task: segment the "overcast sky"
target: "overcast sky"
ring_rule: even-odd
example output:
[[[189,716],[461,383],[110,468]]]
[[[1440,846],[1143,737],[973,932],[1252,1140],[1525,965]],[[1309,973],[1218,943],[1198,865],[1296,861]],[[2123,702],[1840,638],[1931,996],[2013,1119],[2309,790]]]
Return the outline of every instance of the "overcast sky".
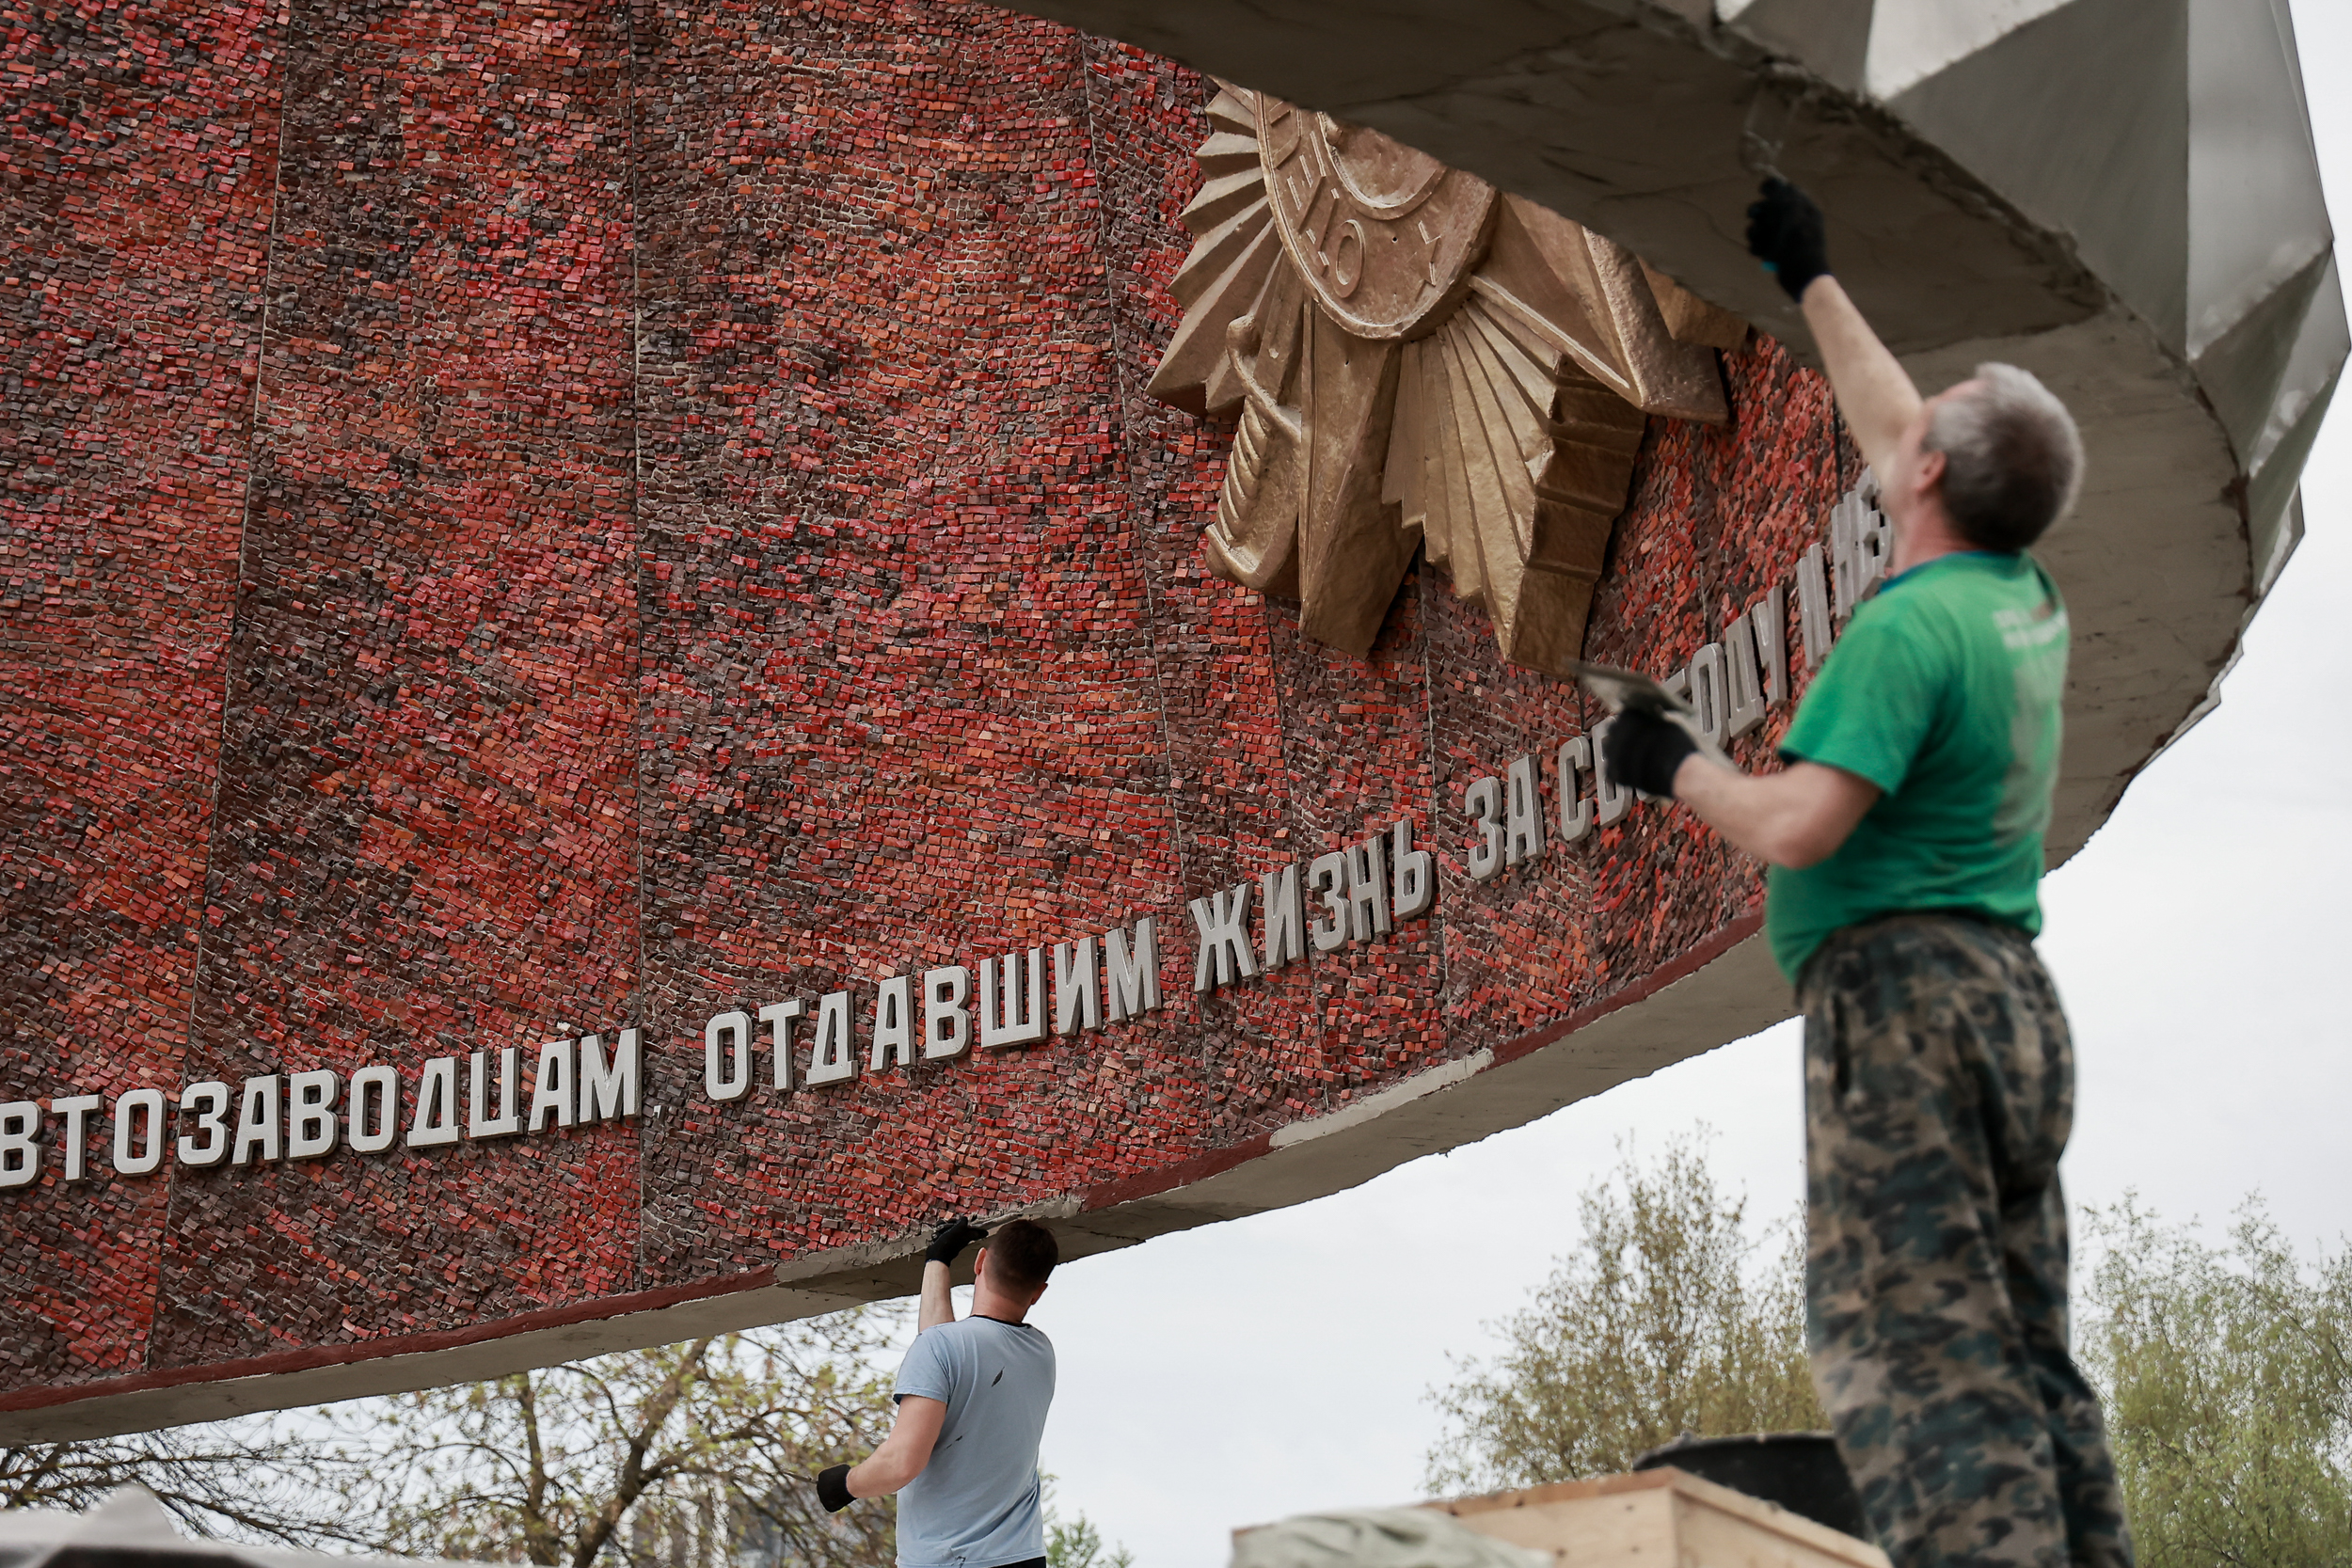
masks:
[[[1220,1568],[1232,1527],[1321,1507],[1414,1501],[1438,1422],[1423,1395],[1448,1374],[1448,1356],[1491,1349],[1483,1323],[1518,1307],[1576,1234],[1576,1196],[1614,1165],[1620,1139],[1650,1150],[1701,1121],[1712,1126],[1715,1173],[1772,1212],[1801,1202],[1803,1132],[1797,1032],[1791,1022],[1477,1145],[1404,1166],[1360,1188],[1285,1212],[1175,1235],[1062,1269],[1037,1316],[1060,1352],[1059,1387],[1042,1454],[1066,1507],[1083,1509],[1148,1568]],[[2108,825],[2046,885],[2045,954],[2068,1002],[2078,1050],[2077,1118],[2063,1177],[2076,1206],[2108,1206],[2133,1191],[2165,1216],[2221,1222],[2255,1190],[2293,1238],[2311,1246],[2343,1234],[2352,1185],[2352,1028],[2345,1023],[2352,879],[2352,417],[2340,403],[2303,480],[2308,535],[2250,631],[2220,707],[2136,782]],[[2305,80],[2316,86],[2352,80],[2352,10],[2338,0],[2296,0]],[[2352,102],[2322,89],[2311,101],[2333,213],[2352,232]]]

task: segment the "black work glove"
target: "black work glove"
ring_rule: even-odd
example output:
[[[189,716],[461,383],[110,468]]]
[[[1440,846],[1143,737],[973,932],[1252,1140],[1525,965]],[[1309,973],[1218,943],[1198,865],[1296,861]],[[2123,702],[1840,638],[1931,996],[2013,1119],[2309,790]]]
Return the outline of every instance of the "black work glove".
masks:
[[[818,1499],[829,1513],[838,1513],[855,1500],[846,1482],[851,1465],[843,1463],[823,1470],[815,1478]]]
[[[1762,260],[1792,299],[1800,301],[1808,283],[1829,273],[1823,215],[1813,200],[1795,185],[1776,176],[1763,181],[1760,198],[1748,207],[1747,245],[1752,253]]]
[[[926,1254],[927,1261],[936,1261],[952,1267],[956,1259],[965,1248],[975,1243],[985,1239],[986,1232],[967,1218],[957,1217],[941,1226],[935,1233]]]
[[[1696,743],[1685,730],[1664,718],[1645,710],[1628,708],[1615,716],[1601,742],[1602,764],[1612,781],[1654,798],[1672,799],[1674,777],[1681,762],[1697,750]]]

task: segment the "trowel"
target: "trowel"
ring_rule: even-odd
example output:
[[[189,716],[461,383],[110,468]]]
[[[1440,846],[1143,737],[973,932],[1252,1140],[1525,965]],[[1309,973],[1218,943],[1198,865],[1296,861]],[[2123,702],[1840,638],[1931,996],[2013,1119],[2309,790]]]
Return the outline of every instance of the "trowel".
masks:
[[[1653,678],[1629,671],[1601,664],[1573,661],[1568,668],[1613,716],[1631,708],[1655,715],[1683,730],[1692,740],[1700,755],[1718,766],[1737,770],[1736,765],[1710,736],[1691,703]]]

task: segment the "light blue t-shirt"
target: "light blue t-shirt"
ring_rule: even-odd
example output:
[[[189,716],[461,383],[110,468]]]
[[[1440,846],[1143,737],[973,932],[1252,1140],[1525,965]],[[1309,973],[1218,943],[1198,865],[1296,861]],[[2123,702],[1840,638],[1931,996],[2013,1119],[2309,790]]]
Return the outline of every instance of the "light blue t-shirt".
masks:
[[[1038,1455],[1044,1422],[1055,1391],[1056,1359],[1049,1338],[1035,1327],[975,1316],[923,1330],[910,1348],[898,1375],[894,1398],[925,1397],[945,1402],[947,1413],[925,1470],[898,1493],[897,1545],[898,1568],[1002,1568],[1044,1556],[1045,1548]]]

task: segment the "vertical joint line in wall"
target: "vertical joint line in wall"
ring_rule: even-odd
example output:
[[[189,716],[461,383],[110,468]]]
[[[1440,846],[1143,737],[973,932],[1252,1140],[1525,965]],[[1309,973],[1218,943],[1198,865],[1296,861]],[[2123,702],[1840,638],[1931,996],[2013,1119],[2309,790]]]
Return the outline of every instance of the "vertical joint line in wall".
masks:
[[[247,475],[239,521],[236,577],[230,611],[228,634],[222,653],[222,707],[207,834],[207,862],[203,891],[199,893],[199,941],[193,970],[199,973],[203,963],[201,901],[208,900],[213,842],[211,822],[216,815],[224,772],[220,760],[227,744],[234,647],[243,618],[252,517],[258,501],[269,332],[285,162],[287,108],[281,73],[272,191],[264,240],[264,256],[258,290],[260,296],[256,331],[254,390],[248,411],[246,448]],[[287,10],[290,47],[294,29],[291,6]],[[284,63],[292,49],[280,49],[278,59]],[[191,990],[191,1030],[192,1038],[194,994]]]
[[[1439,844],[1438,826],[1444,819],[1441,809],[1439,773],[1440,755],[1435,723],[1435,687],[1430,656],[1431,629],[1433,626],[1431,580],[1432,570],[1423,543],[1415,545],[1413,562],[1422,652],[1424,719],[1431,782],[1428,825],[1431,847]],[[1443,899],[1436,898],[1428,912],[1438,970],[1438,998],[1441,1012],[1450,976]],[[1582,721],[1581,682],[1578,682],[1579,720]],[[1433,856],[1431,875],[1435,877],[1437,862]]]
[[[650,904],[645,879],[644,772],[645,743],[644,653],[646,577],[642,523],[643,456],[641,388],[643,342],[638,144],[636,135],[638,48],[635,33],[636,0],[625,0],[623,7],[625,66],[622,82],[627,180],[630,297],[628,317],[629,339],[629,435],[631,465],[628,515],[636,633],[628,667],[632,701],[631,815],[632,879],[635,886],[636,950],[629,989],[631,1020],[641,1027],[651,1027],[644,1009],[646,991],[646,926]],[[646,1279],[644,1212],[651,1129],[642,1117],[638,1123],[638,1217],[632,1259],[640,1289]]]
[[[217,840],[238,636],[244,614],[251,523],[258,498],[269,326],[285,163],[287,113],[285,94],[295,24],[292,6],[286,8],[287,38],[277,55],[278,103],[272,188],[264,234],[264,255],[258,284],[259,305],[255,332],[254,386],[246,435],[246,478],[239,518],[235,571],[226,633],[220,654],[221,705],[214,757],[214,775],[206,805],[204,866],[194,892],[193,948],[188,974],[187,1008],[183,1029],[182,1066],[195,1046],[195,1022],[207,969],[207,916]],[[177,1182],[175,1179],[166,1187],[166,1230],[168,1235]],[[151,1369],[157,1338],[151,1331],[142,1349],[142,1363]]]
[[[1277,653],[1277,616],[1270,598],[1261,592],[1259,622],[1264,642],[1268,673],[1276,686],[1275,736],[1282,776],[1289,784],[1285,800],[1285,827],[1293,832],[1292,856],[1295,864],[1299,846],[1323,842],[1311,827],[1290,746],[1290,692],[1284,689],[1284,662]],[[1324,974],[1319,954],[1301,958],[1311,1006],[1307,1029],[1316,1050],[1320,1052],[1328,1034]]]
[[[1089,49],[1093,36],[1073,28],[1073,53],[1077,70],[1089,171],[1093,177],[1097,231],[1096,255],[1103,267],[1103,295],[1111,341],[1117,449],[1125,479],[1137,546],[1136,563],[1144,589],[1147,628],[1153,672],[1152,689],[1166,765],[1179,889],[1188,889],[1181,789],[1172,782],[1176,759],[1164,687],[1158,675],[1161,645],[1152,562],[1158,544],[1152,515],[1137,483],[1128,415],[1129,379],[1120,322],[1120,295],[1112,278],[1109,224],[1101,149],[1098,141]]]

